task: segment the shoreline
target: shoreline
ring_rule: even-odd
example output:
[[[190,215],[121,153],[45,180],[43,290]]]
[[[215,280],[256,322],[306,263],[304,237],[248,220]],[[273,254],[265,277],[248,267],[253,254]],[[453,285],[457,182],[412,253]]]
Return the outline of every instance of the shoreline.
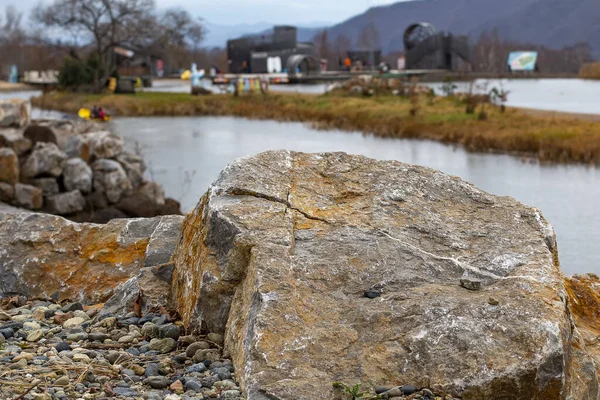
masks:
[[[36,88],[27,84],[21,83],[11,83],[4,81],[0,81],[0,93],[20,92],[29,91],[33,91],[37,90]]]
[[[288,94],[280,93],[263,96],[257,94],[238,97],[217,95],[201,97],[195,97],[185,93],[169,93],[141,92],[134,95],[98,95],[63,93],[54,92],[32,99],[32,106],[76,114],[80,107],[89,107],[96,104],[108,110],[116,116],[130,117],[223,116],[244,117],[249,119],[307,123],[317,130],[336,129],[344,131],[360,132],[386,138],[425,139],[444,143],[461,145],[469,152],[496,153],[532,157],[542,162],[591,164],[600,166],[600,115],[577,114],[507,107],[506,112],[502,114],[496,106],[486,105],[487,120],[479,121],[476,114],[465,114],[464,105],[455,99],[437,97],[432,100],[421,96],[417,117],[410,117],[411,104],[409,99],[390,96],[370,97],[335,95]]]

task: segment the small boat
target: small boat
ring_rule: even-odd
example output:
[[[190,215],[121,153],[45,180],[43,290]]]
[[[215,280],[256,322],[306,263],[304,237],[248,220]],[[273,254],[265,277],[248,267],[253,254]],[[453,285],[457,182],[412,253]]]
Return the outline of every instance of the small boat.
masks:
[[[111,120],[111,116],[106,114],[105,115],[103,119],[99,118],[96,118],[92,117],[92,113],[90,109],[85,108],[81,108],[78,113],[78,116],[83,119],[86,120],[101,122],[107,122]]]

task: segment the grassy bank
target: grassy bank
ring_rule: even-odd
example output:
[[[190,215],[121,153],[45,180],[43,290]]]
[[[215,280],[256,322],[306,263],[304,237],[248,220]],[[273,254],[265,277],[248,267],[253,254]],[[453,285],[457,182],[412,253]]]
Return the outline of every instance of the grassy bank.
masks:
[[[32,100],[35,106],[72,113],[76,113],[80,107],[90,107],[95,104],[101,106],[119,116],[235,116],[259,119],[307,122],[318,128],[332,128],[351,131],[358,131],[383,137],[428,139],[449,143],[463,144],[469,151],[489,151],[526,154],[544,161],[600,164],[600,121],[565,115],[537,114],[515,109],[508,109],[505,114],[489,104],[486,108],[488,120],[479,120],[476,114],[465,114],[465,105],[455,99],[441,98],[429,99],[424,96],[420,99],[417,115],[412,117],[409,112],[414,105],[407,99],[389,96],[373,97],[353,97],[334,95],[321,96],[289,94],[252,95],[239,97],[227,96],[193,97],[187,94],[143,92],[132,95],[92,95],[64,93],[52,93]]]
[[[599,61],[594,63],[588,63],[584,65],[581,69],[579,76],[580,78],[587,79],[593,79],[600,80],[600,65]]]

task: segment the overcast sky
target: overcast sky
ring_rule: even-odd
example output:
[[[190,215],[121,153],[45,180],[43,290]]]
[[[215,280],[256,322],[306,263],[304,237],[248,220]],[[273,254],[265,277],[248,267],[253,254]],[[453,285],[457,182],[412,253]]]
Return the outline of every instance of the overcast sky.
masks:
[[[202,17],[209,22],[219,24],[251,24],[261,22],[284,24],[308,24],[316,22],[336,23],[364,11],[372,6],[394,3],[399,0],[155,0],[158,7],[163,8],[178,6],[185,8],[192,13]],[[5,5],[13,4],[23,11],[28,11],[37,4],[39,4],[39,0],[0,0],[0,11],[3,15]],[[52,0],[41,0],[48,4]]]

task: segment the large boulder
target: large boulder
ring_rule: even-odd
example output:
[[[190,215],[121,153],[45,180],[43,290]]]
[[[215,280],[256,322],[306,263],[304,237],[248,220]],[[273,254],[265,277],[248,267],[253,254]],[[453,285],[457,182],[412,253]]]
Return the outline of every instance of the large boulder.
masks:
[[[46,209],[49,213],[61,215],[67,215],[76,213],[84,210],[86,203],[85,199],[79,190],[74,190],[67,192],[53,195],[46,198]]]
[[[68,299],[89,304],[103,303],[111,297],[115,288],[137,274],[143,266],[152,267],[146,263],[148,248],[154,249],[155,232],[158,226],[170,226],[173,230],[170,234],[176,237],[179,233],[179,226],[171,223],[172,217],[161,217],[149,219],[124,220],[114,220],[105,225],[73,223],[61,217],[45,214],[32,214],[0,215],[0,297],[18,294],[33,298],[53,298],[59,301]],[[165,233],[161,232],[158,236],[159,242],[170,248],[163,251],[173,251],[175,243],[163,241]]]
[[[23,131],[16,129],[0,129],[0,147],[9,147],[13,149],[16,154],[20,156],[26,152],[31,149],[32,145],[31,141],[23,136]]]
[[[70,191],[73,190],[78,190],[86,194],[91,192],[92,188],[92,183],[93,173],[91,167],[86,162],[79,158],[71,158],[64,164],[63,177],[63,182],[66,189]]]
[[[90,154],[95,159],[109,159],[118,157],[123,152],[124,142],[122,138],[108,131],[102,131],[89,133],[83,135],[84,140],[89,144]]]
[[[17,206],[26,208],[32,210],[37,210],[42,208],[43,202],[43,194],[42,189],[34,186],[25,184],[17,183],[14,187],[14,192],[15,202]]]
[[[351,385],[361,382],[363,389],[408,383],[421,387],[432,387],[466,400],[598,398],[596,371],[588,368],[590,380],[573,378],[580,366],[591,366],[588,355],[571,351],[581,340],[573,334],[563,275],[559,268],[554,231],[538,210],[522,205],[511,198],[492,196],[465,182],[433,170],[394,162],[382,162],[341,153],[307,154],[279,151],[240,159],[229,165],[186,219],[174,258],[173,298],[188,329],[225,333],[225,351],[230,353],[241,384],[250,399],[334,399],[332,384],[340,380]],[[573,397],[577,393],[588,393],[592,397]]]
[[[131,190],[132,186],[122,166],[117,161],[106,159],[101,159],[94,162],[92,166],[94,178],[93,181],[93,189],[99,192],[105,193],[107,198],[110,203],[117,203],[125,192]]]
[[[19,181],[19,172],[20,174],[19,161],[17,155],[12,148],[5,147],[0,149],[0,182],[4,182],[13,185]]]
[[[71,136],[62,144],[61,149],[66,153],[69,158],[79,158],[87,162],[90,160],[90,150],[89,145],[81,135],[75,135]]]
[[[24,127],[30,122],[31,114],[31,106],[28,101],[20,100],[0,100],[0,128],[11,127]]]
[[[63,170],[63,166],[67,156],[64,152],[60,150],[56,144],[45,142],[39,142],[35,144],[32,152],[26,160],[22,167],[21,173],[26,178],[31,178],[48,176],[57,177],[61,175]]]

